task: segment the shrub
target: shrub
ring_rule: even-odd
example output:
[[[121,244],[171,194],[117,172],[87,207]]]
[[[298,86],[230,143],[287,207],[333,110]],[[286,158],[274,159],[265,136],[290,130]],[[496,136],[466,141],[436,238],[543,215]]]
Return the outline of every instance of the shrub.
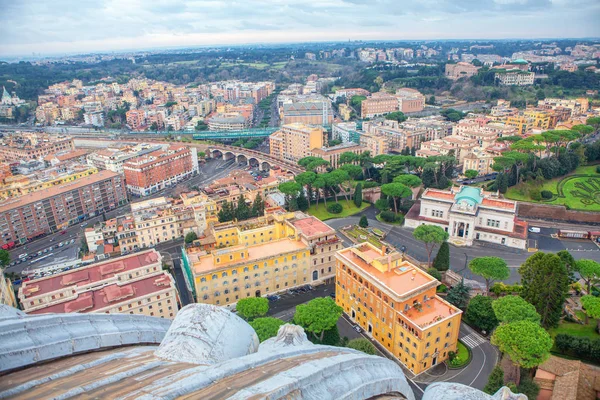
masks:
[[[596,167],[596,173],[600,173],[600,165]]]
[[[555,346],[561,353],[592,361],[600,359],[600,339],[591,339],[587,337],[579,337],[567,334],[557,334],[555,338]]]
[[[406,214],[414,204],[416,202],[413,200],[407,199],[403,199],[400,204],[398,208],[399,212]]]
[[[327,211],[333,214],[338,214],[342,212],[343,210],[343,208],[341,204],[337,203],[332,203],[334,204],[329,204],[327,207]]]
[[[534,188],[536,187],[529,189],[529,195],[532,200],[536,201],[540,201],[542,198],[541,192],[540,192],[539,188]]]
[[[388,211],[390,207],[389,208],[389,203],[387,199],[380,199],[375,202],[375,208],[376,208],[380,211]]]
[[[365,181],[363,184],[363,189],[367,189],[379,186],[380,184],[378,182],[374,181]]]
[[[523,376],[518,387],[518,392],[526,395],[528,399],[536,399],[540,391],[540,387],[528,376]]]
[[[394,212],[390,211],[381,211],[380,216],[383,221],[391,223],[396,222],[400,222],[400,223],[404,221],[404,216],[400,214],[395,214]]]
[[[544,199],[551,199],[553,196],[552,192],[551,192],[547,190],[542,190],[541,193],[541,197]]]
[[[483,390],[486,393],[491,395],[496,393],[504,384],[504,372],[500,365],[496,365],[493,370],[488,379],[488,381]]]
[[[436,279],[441,282],[442,278],[441,273],[435,268],[429,268],[427,271],[428,275],[429,274]]]
[[[366,216],[364,215],[362,215],[359,222],[359,226],[362,228],[364,228],[368,227],[368,221]]]
[[[438,286],[436,290],[439,293],[446,293],[448,289],[447,288],[444,284],[442,284]]]
[[[518,294],[520,293],[522,289],[522,285],[517,284],[511,285],[507,285],[501,282],[496,282],[498,283],[494,283],[490,289],[490,292],[498,296],[510,294]]]
[[[370,355],[375,355],[377,352],[375,347],[368,339],[362,338],[356,338],[358,339],[354,339],[350,340],[346,346],[353,349],[358,350]]]

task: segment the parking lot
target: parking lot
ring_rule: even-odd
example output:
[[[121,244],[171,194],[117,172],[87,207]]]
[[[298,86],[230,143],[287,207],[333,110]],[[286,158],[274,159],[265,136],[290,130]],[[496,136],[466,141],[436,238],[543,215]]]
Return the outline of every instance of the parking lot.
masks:
[[[268,315],[277,317],[285,321],[291,321],[295,312],[296,305],[305,303],[315,298],[329,296],[335,292],[335,284],[310,285],[305,286],[312,286],[312,290],[300,291],[293,290],[277,293],[278,299],[272,299],[268,302],[270,306]]]
[[[46,242],[51,245],[40,250],[29,253],[25,252],[16,257],[9,265],[9,271],[18,272],[24,277],[30,275],[34,275],[35,270],[43,269],[49,266],[68,262],[77,258],[78,248],[75,238],[67,239],[55,242],[52,238]],[[37,274],[37,277],[47,275],[45,274]],[[15,282],[17,285],[19,282]]]

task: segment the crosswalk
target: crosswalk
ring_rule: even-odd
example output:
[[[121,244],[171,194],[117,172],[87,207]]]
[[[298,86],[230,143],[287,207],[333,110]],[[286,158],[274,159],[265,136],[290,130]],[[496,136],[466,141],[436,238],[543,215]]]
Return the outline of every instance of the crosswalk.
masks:
[[[479,334],[472,333],[460,339],[465,345],[466,345],[470,348],[474,348],[480,345],[485,342],[485,339],[478,335]]]

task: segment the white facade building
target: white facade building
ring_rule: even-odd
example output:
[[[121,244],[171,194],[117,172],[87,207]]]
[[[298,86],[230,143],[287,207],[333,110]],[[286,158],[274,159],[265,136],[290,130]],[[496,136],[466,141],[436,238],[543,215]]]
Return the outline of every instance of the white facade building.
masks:
[[[527,245],[527,223],[516,218],[517,202],[497,198],[493,193],[485,192],[479,188],[461,186],[460,190],[450,190],[426,189],[421,198],[406,215],[406,226],[414,228],[424,224],[436,225],[445,229],[450,235],[449,242],[458,245],[472,245],[474,240],[484,241],[521,249],[525,249]]]

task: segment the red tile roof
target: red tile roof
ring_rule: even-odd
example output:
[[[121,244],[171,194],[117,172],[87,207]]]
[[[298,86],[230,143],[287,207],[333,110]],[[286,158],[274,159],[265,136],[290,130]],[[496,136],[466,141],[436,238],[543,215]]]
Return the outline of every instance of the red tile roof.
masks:
[[[452,193],[448,191],[442,191],[430,189],[427,189],[423,194],[423,196],[426,196],[442,200],[453,201],[454,201],[455,197],[456,196]]]
[[[293,225],[298,229],[305,235],[309,237],[315,236],[321,234],[335,234],[335,230],[324,223],[314,216],[310,216],[310,217],[299,219],[292,222]]]
[[[515,208],[515,202],[510,201],[496,200],[492,199],[484,198],[481,204],[483,206],[485,206],[497,208],[502,208],[511,210]]]

